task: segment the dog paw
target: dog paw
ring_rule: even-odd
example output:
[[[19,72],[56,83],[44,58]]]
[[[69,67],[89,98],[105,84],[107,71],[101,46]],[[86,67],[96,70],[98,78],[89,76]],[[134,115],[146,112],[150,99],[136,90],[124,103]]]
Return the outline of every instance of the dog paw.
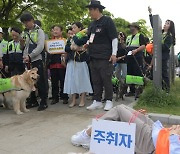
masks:
[[[18,115],[20,115],[25,114],[23,112],[19,111],[15,113]]]
[[[26,113],[30,111],[29,109],[25,109],[24,112]]]

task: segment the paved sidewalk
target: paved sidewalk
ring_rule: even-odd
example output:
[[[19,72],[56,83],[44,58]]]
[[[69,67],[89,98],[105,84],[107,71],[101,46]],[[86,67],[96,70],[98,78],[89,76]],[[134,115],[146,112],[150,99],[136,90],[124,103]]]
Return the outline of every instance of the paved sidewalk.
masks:
[[[71,136],[75,133],[81,130],[90,124],[93,117],[97,115],[105,113],[103,109],[94,111],[88,111],[84,108],[80,108],[77,106],[73,108],[69,108],[68,105],[63,105],[61,102],[55,105],[49,105],[49,107],[46,111],[38,112],[34,108],[29,112],[19,116],[15,114],[12,110],[8,110],[0,108],[0,154],[66,154],[69,152],[75,152],[82,153],[87,152],[83,148],[75,147],[71,145],[70,140]],[[115,102],[114,106],[123,103],[128,105],[135,100],[133,98],[125,98],[125,101],[120,100],[119,102]],[[87,100],[87,106],[90,105],[91,101]]]

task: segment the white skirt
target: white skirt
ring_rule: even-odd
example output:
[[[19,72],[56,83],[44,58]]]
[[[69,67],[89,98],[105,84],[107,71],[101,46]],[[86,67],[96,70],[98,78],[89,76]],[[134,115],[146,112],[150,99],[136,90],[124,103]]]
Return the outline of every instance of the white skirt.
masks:
[[[93,93],[92,88],[90,81],[89,70],[86,62],[75,62],[71,60],[67,64],[65,79],[64,88],[64,93],[69,94],[74,94],[89,93]]]

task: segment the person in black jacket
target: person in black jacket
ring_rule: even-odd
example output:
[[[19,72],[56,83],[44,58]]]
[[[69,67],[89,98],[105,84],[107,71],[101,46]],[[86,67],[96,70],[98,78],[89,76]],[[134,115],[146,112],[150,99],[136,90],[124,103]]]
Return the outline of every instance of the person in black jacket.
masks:
[[[170,83],[168,71],[168,63],[170,56],[170,50],[171,46],[176,44],[175,39],[175,27],[174,22],[170,20],[166,20],[165,24],[162,31],[162,81],[163,79],[162,84],[163,82],[162,87],[162,88],[168,92],[169,92],[170,88]],[[152,28],[153,26],[152,9],[150,7],[148,8],[149,14],[151,24]]]
[[[67,53],[67,66],[65,80],[64,89],[64,93],[71,94],[72,94],[72,103],[68,106],[70,107],[74,107],[76,104],[76,94],[81,94],[81,98],[80,102],[79,107],[84,107],[85,105],[85,97],[86,93],[92,93],[92,89],[90,81],[89,70],[87,64],[89,57],[86,51],[83,46],[84,45],[85,45],[88,39],[87,35],[80,37],[78,37],[79,32],[83,30],[83,26],[82,23],[78,22],[75,22],[72,26],[72,28],[74,35],[71,40],[70,38],[68,41],[65,50]]]

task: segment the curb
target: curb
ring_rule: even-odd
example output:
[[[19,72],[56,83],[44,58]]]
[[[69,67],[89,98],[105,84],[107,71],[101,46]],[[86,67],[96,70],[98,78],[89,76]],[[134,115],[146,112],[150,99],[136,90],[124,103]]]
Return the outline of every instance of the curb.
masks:
[[[171,115],[165,114],[159,114],[153,113],[149,113],[148,115],[153,121],[157,121],[158,120],[162,122],[163,123],[170,125],[175,125],[180,124],[180,116]]]
[[[180,124],[180,116],[165,114],[151,113],[148,114],[148,115],[153,121],[157,121],[158,120],[165,124],[171,125],[175,125]],[[131,104],[127,105],[132,108],[136,105],[137,101],[136,101],[134,102],[132,102]]]

